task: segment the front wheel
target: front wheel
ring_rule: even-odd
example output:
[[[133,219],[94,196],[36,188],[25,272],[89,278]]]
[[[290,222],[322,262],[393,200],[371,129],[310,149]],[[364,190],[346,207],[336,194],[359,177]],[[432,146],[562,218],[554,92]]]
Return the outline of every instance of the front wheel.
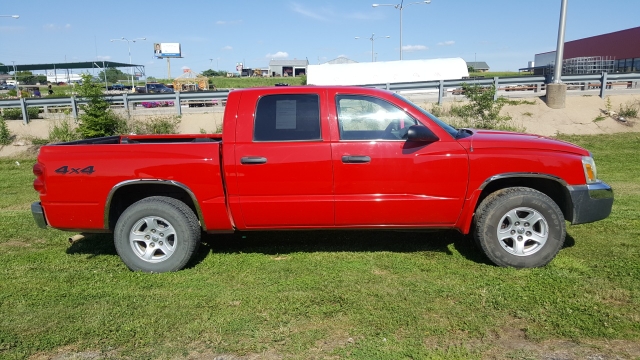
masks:
[[[133,204],[126,209],[117,221],[114,233],[114,241],[116,249],[123,262],[124,262],[130,270],[157,273],[175,271],[182,269],[192,257],[199,245],[201,233],[197,217],[187,205],[180,201],[167,197],[156,196],[143,199]]]
[[[523,187],[515,187],[497,191],[483,200],[476,211],[474,236],[476,241],[490,260],[499,266],[521,268],[541,267],[549,263],[556,255],[562,247],[564,242],[566,233],[564,217],[558,205],[546,195],[534,189]]]

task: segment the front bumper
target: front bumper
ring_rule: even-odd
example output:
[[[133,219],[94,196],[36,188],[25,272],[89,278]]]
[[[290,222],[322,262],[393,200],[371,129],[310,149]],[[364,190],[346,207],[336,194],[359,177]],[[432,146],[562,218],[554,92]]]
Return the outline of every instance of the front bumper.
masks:
[[[35,202],[31,204],[31,208],[32,214],[37,225],[41,228],[47,228],[47,224],[45,216],[43,207],[42,207],[40,202]]]
[[[603,182],[599,182],[594,184],[574,186],[569,187],[569,191],[573,206],[573,215],[571,221],[572,224],[579,224],[588,223],[604,219],[610,215],[614,199],[613,190],[609,185]]]

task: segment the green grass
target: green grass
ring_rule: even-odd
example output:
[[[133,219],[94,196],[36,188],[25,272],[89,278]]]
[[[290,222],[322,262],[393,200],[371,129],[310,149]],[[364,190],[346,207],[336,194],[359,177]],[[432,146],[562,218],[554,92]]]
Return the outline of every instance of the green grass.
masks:
[[[213,77],[209,78],[209,83],[214,85],[218,89],[234,89],[269,86],[270,87],[280,83],[285,83],[292,86],[303,85],[303,81],[304,77],[299,76],[295,77],[233,77],[229,78],[225,77]],[[157,79],[157,81],[162,82],[169,85],[173,80],[165,79]]]
[[[110,235],[93,235],[70,246],[66,240],[72,233],[36,228],[28,206],[38,198],[31,187],[33,159],[0,159],[0,358],[22,358],[95,353],[108,358],[186,358],[193,353],[207,359],[220,354],[292,359],[329,358],[378,359],[419,358],[471,359],[484,357],[510,359],[551,358],[562,340],[573,344],[565,350],[574,353],[572,359],[600,353],[607,358],[633,358],[628,346],[640,342],[640,134],[585,136],[560,136],[593,151],[600,177],[615,188],[616,199],[611,217],[596,223],[569,227],[566,246],[549,266],[539,269],[516,270],[494,267],[464,237],[454,232],[417,233],[371,231],[249,233],[208,236],[191,266],[177,273],[147,274],[129,272],[117,256]]]
[[[236,78],[218,77],[214,77],[209,81],[212,83],[219,89],[232,88],[245,88],[267,86],[273,86],[279,83],[284,83],[292,85],[303,85],[303,77],[254,77]]]

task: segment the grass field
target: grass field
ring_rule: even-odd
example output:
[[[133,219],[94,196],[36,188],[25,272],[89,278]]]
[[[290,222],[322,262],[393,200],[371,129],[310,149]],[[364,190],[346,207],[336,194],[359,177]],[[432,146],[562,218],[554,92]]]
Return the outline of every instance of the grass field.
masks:
[[[117,256],[110,235],[95,235],[69,246],[66,238],[74,234],[36,228],[28,207],[37,197],[32,188],[31,159],[0,159],[0,359],[29,358],[156,358],[212,358],[219,354],[266,359],[311,359],[488,358],[511,359],[562,358],[640,358],[640,134],[561,137],[591,149],[596,159],[600,177],[614,186],[616,198],[612,215],[607,220],[568,228],[567,244],[551,264],[541,269],[518,270],[494,267],[464,237],[454,232],[417,233],[372,231],[247,233],[207,237],[194,263],[182,272],[147,275],[128,271]]]

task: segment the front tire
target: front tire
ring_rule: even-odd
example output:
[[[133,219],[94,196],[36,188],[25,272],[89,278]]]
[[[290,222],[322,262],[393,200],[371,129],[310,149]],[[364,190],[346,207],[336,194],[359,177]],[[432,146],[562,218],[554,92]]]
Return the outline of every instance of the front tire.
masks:
[[[117,252],[127,267],[133,271],[138,271],[158,273],[176,271],[182,269],[189,261],[195,253],[200,243],[201,232],[198,220],[194,213],[187,205],[180,201],[169,197],[154,196],[140,200],[128,207],[118,219],[114,233],[114,241]]]
[[[564,216],[556,203],[546,195],[534,189],[523,187],[515,187],[500,190],[493,193],[483,200],[476,211],[475,220],[474,238],[488,258],[497,265],[505,267],[525,268],[542,267],[549,263],[556,255],[562,247],[566,236],[566,232]]]

